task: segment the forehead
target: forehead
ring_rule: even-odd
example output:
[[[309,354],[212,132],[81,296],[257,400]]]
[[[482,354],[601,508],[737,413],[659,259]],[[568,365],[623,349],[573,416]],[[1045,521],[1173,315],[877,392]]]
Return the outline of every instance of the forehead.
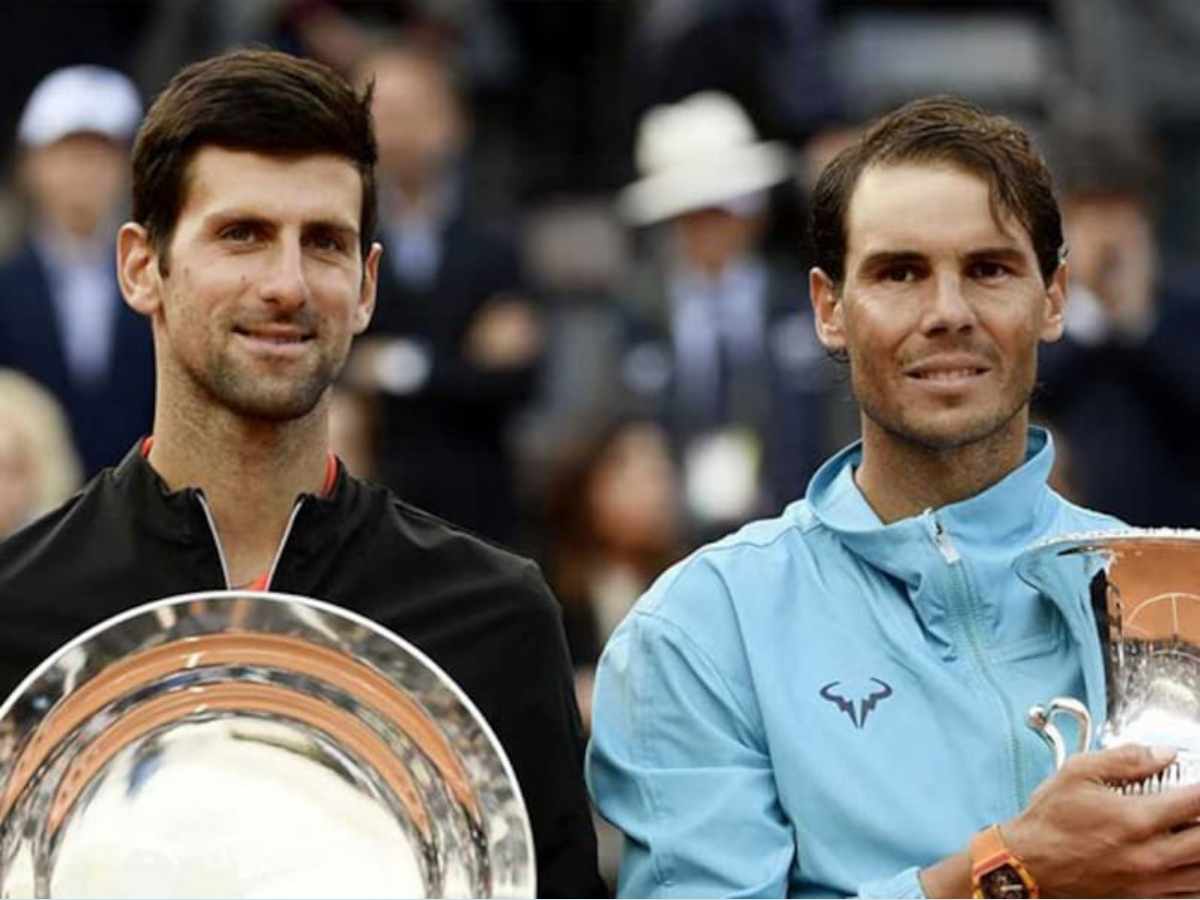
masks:
[[[363,186],[358,170],[349,160],[333,154],[275,155],[205,145],[190,160],[185,179],[185,197],[180,213],[180,222],[233,211],[279,221],[313,221],[338,222],[357,229],[361,210]]]
[[[1013,247],[1033,255],[1032,241],[1025,229],[1013,215],[1001,208],[999,217],[993,215],[988,182],[965,169],[943,163],[918,164],[873,165],[863,171],[851,195],[846,214],[846,257],[849,264],[867,254],[900,250],[931,255],[967,253],[983,247]]]

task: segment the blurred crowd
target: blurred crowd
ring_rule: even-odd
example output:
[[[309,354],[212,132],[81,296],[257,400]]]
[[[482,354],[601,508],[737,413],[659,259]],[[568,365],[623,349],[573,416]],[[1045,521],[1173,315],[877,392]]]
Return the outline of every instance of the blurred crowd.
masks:
[[[586,717],[591,669],[608,634],[653,576],[701,542],[800,497],[815,466],[857,435],[857,414],[840,364],[826,356],[814,337],[806,285],[805,206],[817,174],[869,117],[918,95],[951,91],[1013,116],[1035,132],[1056,176],[1066,217],[1072,280],[1067,338],[1045,351],[1034,415],[1055,433],[1060,491],[1138,526],[1200,526],[1200,457],[1189,451],[1200,403],[1200,115],[1200,6],[1187,0],[827,0],[49,0],[6,8],[0,101],[5,178],[0,208],[0,534],[41,513],[126,452],[151,425],[154,375],[148,328],[120,302],[112,269],[115,227],[127,214],[127,155],[144,106],[183,63],[252,42],[318,58],[358,82],[375,81],[383,265],[376,316],[340,379],[332,422],[339,452],[353,471],[388,484],[411,502],[538,558],[562,601]]]

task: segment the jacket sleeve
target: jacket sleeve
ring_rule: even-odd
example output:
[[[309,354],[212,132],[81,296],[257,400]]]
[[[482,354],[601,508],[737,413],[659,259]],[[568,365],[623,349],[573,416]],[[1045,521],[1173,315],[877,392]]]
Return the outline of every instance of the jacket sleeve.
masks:
[[[501,661],[505,669],[492,673],[494,696],[488,707],[496,713],[490,721],[507,753],[523,793],[533,833],[537,863],[537,896],[542,897],[606,897],[610,892],[599,874],[595,831],[583,779],[584,734],[574,692],[574,683],[559,608],[537,567],[527,564],[518,588],[537,600],[531,607],[536,611],[524,621],[510,657]]]
[[[588,784],[596,807],[624,836],[618,897],[785,897],[804,864],[791,820],[779,797],[774,767],[781,757],[777,746],[773,761],[745,647],[724,580],[702,560],[693,560],[669,571],[647,594],[610,640],[598,667],[593,708],[593,734],[587,761]],[[923,897],[917,866],[851,888],[862,897]]]
[[[666,593],[703,604],[696,592],[723,592],[721,581],[700,563],[666,575],[625,621],[609,643],[598,668],[593,711],[593,736],[588,759],[588,781],[597,810],[625,834],[617,895],[626,897],[785,896],[795,852],[793,832],[779,804],[771,762],[753,701],[747,669],[737,661],[736,635],[725,632],[727,657],[720,660],[676,622],[664,616],[658,603]],[[712,622],[714,633],[726,624]]]

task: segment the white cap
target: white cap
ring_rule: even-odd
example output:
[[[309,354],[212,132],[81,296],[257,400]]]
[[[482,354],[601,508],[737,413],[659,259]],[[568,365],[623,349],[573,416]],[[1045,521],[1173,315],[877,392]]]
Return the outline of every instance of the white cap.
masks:
[[[17,134],[19,142],[27,146],[38,147],[53,143],[69,135],[83,132],[96,133],[124,142],[132,138],[142,116],[142,107],[138,91],[128,78],[115,70],[89,65],[78,65],[57,70],[44,78],[30,95],[20,120]]]
[[[618,202],[624,217],[636,224],[648,224],[706,207],[736,207],[737,202],[786,179],[789,175],[789,155],[784,144],[777,142],[760,142],[750,119],[734,99],[720,92],[706,90],[672,105],[655,106],[640,121],[636,152],[637,165],[642,178],[622,191]]]

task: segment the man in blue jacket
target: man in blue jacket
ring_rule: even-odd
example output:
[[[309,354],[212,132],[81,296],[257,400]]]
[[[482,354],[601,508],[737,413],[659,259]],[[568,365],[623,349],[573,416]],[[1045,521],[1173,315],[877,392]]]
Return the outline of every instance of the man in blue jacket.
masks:
[[[1013,575],[1012,560],[1028,545],[1053,535],[1117,527],[1116,520],[1071,505],[1045,486],[1054,451],[1046,432],[1029,427],[1028,403],[1036,381],[1037,347],[1062,333],[1066,274],[1061,220],[1046,167],[1021,128],[958,99],[918,100],[881,119],[826,169],[814,193],[813,232],[817,264],[809,278],[818,336],[827,349],[846,358],[861,413],[862,440],[833,457],[815,475],[803,500],[696,553],[664,574],[613,636],[598,669],[588,776],[599,811],[625,833],[619,892],[629,896],[1038,896],[1156,896],[1200,890],[1200,829],[1176,830],[1200,815],[1200,788],[1182,788],[1154,798],[1121,796],[1103,784],[1157,772],[1172,759],[1172,751],[1134,746],[1074,757],[1057,776],[1045,745],[1023,722],[1027,708],[1059,695],[1077,696],[1098,718],[1104,710],[1103,672],[1091,614],[1026,587]]]

